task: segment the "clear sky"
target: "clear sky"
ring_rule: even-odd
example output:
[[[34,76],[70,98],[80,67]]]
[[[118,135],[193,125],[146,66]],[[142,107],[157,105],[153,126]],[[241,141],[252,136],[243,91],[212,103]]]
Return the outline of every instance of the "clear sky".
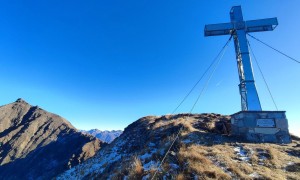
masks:
[[[300,59],[299,11],[300,1],[295,0],[285,1],[275,0],[263,1],[259,0],[245,1],[218,0],[213,1],[197,0],[117,0],[62,1],[58,0],[44,1],[36,0],[28,1],[0,1],[0,105],[8,104],[20,97],[33,105],[38,105],[46,110],[60,115],[68,120],[79,129],[97,128],[103,130],[122,129],[139,118],[148,115],[170,114],[199,78],[227,40],[229,36],[203,37],[204,24],[229,22],[230,7],[241,4],[245,20],[278,17],[279,25],[273,32],[253,33],[253,35],[295,58]],[[287,111],[291,131],[300,134],[300,65],[294,62],[253,40],[249,39],[279,109]],[[193,112],[197,113],[210,112],[225,114],[232,114],[240,110],[240,98],[238,90],[238,77],[233,42],[231,42],[214,76]],[[276,110],[255,64],[253,63],[259,96],[264,110]],[[176,113],[188,112],[204,84],[203,82]]]

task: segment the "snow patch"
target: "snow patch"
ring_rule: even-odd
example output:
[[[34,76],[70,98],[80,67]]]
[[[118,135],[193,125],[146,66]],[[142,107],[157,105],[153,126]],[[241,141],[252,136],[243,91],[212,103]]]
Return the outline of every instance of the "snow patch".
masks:
[[[157,151],[156,147],[155,149],[151,149],[150,153],[148,153],[148,152],[144,154],[139,156],[139,157],[142,161],[146,161],[144,160],[151,158],[153,154],[157,152]]]
[[[146,171],[148,171],[154,168],[156,168],[156,166],[157,162],[152,160],[151,161],[143,165],[143,169]]]
[[[149,147],[155,147],[156,146],[155,143],[150,142],[149,145]]]
[[[182,141],[183,143],[187,144],[193,142],[189,139],[186,139]]]
[[[146,174],[148,175],[142,177],[142,180],[146,180],[150,179],[150,174]]]
[[[257,163],[260,165],[264,165],[264,161],[267,160],[269,156],[270,156],[266,150],[258,149],[260,150],[257,150],[259,162]]]
[[[148,153],[146,153],[144,154],[140,156],[139,156],[142,161],[143,159],[143,161],[147,159],[151,158],[152,154]]]
[[[173,169],[177,169],[175,170],[179,169],[179,165],[172,163],[169,164],[169,166]]]
[[[256,172],[253,173],[249,175],[249,176],[253,178],[258,178],[258,179],[262,177]]]
[[[238,147],[234,147],[234,151],[236,152],[236,156],[237,155],[239,160],[246,162],[250,160],[250,158],[246,155],[248,155],[247,150],[246,152],[242,146],[236,146]]]

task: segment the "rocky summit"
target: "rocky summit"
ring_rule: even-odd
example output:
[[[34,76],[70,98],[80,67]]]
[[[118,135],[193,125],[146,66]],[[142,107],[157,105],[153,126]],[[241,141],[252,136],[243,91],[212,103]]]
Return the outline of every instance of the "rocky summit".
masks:
[[[19,98],[16,102],[6,105],[0,107],[0,179],[50,179],[94,156],[98,151],[105,144],[96,138],[89,135],[85,135],[79,132],[66,120],[59,116],[46,111],[37,106],[32,106],[23,100]]]
[[[288,144],[252,143],[230,135],[230,116],[225,116],[218,114],[179,114],[177,115],[155,116],[148,116],[140,119],[128,126],[121,135],[110,144],[103,148],[92,158],[79,165],[72,168],[57,177],[57,179],[167,179],[236,179],[299,179],[300,175],[300,139],[292,135],[292,143]]]

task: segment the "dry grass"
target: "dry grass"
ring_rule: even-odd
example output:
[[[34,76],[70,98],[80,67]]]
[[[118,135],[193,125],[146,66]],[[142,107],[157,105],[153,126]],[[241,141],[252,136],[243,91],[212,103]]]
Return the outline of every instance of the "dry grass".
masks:
[[[275,144],[254,144],[248,143],[250,144],[246,144],[243,146],[249,149],[252,149],[254,152],[251,157],[251,163],[253,170],[262,176],[262,178],[267,179],[300,179],[300,171],[296,172],[287,172],[289,171],[285,168],[288,168],[288,164],[292,162],[296,163],[300,163],[300,159],[296,157],[288,155],[288,150],[289,152],[292,148],[294,151],[294,144],[291,144],[284,146],[279,145]],[[266,158],[265,160],[259,159],[260,153],[258,153],[263,151],[265,153],[263,154]]]
[[[213,135],[198,128],[197,119],[193,118],[186,120],[183,116],[177,119],[173,119],[157,121],[153,127],[158,128],[162,128],[166,131],[175,127],[184,126],[180,137],[184,137],[174,144],[176,148],[171,150],[176,153],[175,157],[168,157],[162,167],[163,171],[158,173],[156,177],[159,179],[164,177],[166,174],[171,173],[173,179],[221,179],[254,179],[250,176],[253,172],[259,174],[259,179],[299,179],[300,175],[299,169],[300,159],[287,154],[288,151],[298,152],[300,148],[291,148],[299,143],[298,141],[293,144],[287,146],[283,146],[272,144],[231,143],[227,143],[216,145],[213,142],[211,146],[207,146],[209,141],[213,141]],[[150,178],[154,175],[155,169],[145,172],[139,159],[134,157],[132,169],[131,168],[129,175],[129,179],[139,179],[148,174]],[[159,155],[160,150],[169,148],[170,143],[174,140],[176,132],[168,131],[174,133],[161,138],[158,146],[159,150],[152,155],[151,159],[158,161],[163,158],[160,153]],[[238,146],[243,147],[250,159],[249,161],[241,161],[233,148]],[[187,143],[179,142],[186,138],[192,142],[206,142],[207,145],[198,145],[194,143]],[[179,165],[178,169],[174,171],[170,165],[171,162]],[[214,128],[214,123],[208,123],[206,128],[209,129]],[[287,166],[289,162],[295,162],[295,164]],[[262,160],[262,155],[267,158],[263,159]]]
[[[186,179],[184,175],[185,174],[180,173],[182,174],[178,174],[176,178],[176,180],[185,180]]]
[[[199,131],[193,127],[191,123],[192,122],[190,122],[186,120],[186,122],[185,120],[182,124],[183,126],[183,130],[189,133],[195,131]]]
[[[249,174],[253,172],[253,169],[247,163],[234,160],[236,157],[234,150],[233,152],[233,147],[230,146],[226,144],[224,145],[217,145],[209,148],[209,156],[214,157],[214,160],[221,166],[226,169],[227,169],[227,171],[232,173],[235,176],[241,179],[249,179],[248,173]]]
[[[158,128],[162,128],[169,125],[171,122],[169,121],[160,121],[156,123],[155,123],[153,127],[151,128],[154,130]]]
[[[178,156],[179,163],[183,166],[187,166],[185,172],[182,173],[177,176],[177,180],[183,177],[188,176],[188,174],[196,174],[199,178],[226,179],[231,179],[231,177],[227,174],[220,168],[214,165],[212,161],[205,155],[209,154],[206,147],[195,145],[193,145],[187,148],[185,147],[180,148],[179,152],[177,158]]]
[[[151,120],[151,132],[149,132],[148,137],[143,143],[145,146],[134,154],[140,155],[151,152],[148,145],[151,142],[155,143],[156,152],[151,154],[153,155],[145,160],[144,164],[152,160],[158,162],[163,158],[164,154],[174,140],[179,127],[183,126],[181,133],[171,150],[164,162],[160,170],[156,175],[155,179],[175,179],[179,180],[188,179],[254,179],[253,173],[258,174],[258,179],[300,179],[300,161],[299,154],[300,152],[299,141],[293,139],[293,143],[288,145],[265,144],[237,143],[234,138],[228,137],[223,138],[218,132],[214,131],[215,127],[215,123],[219,117],[201,116],[194,116],[186,120],[185,116],[181,116],[174,120],[172,116],[166,116]],[[157,169],[156,166],[149,170],[145,171],[139,158],[136,156],[122,165],[123,170],[116,179],[122,179],[126,176],[129,179],[141,179],[146,176],[151,179]],[[243,161],[234,149],[236,147],[240,147],[245,151],[250,159],[249,161]],[[221,138],[222,143],[217,144],[213,142]],[[215,119],[211,122],[207,121],[211,118]],[[174,164],[178,165],[178,168],[174,168]]]
[[[129,178],[132,179],[141,179],[143,177],[144,169],[143,171],[143,166],[140,160],[136,155],[134,158],[133,156],[133,160],[131,169],[129,173]]]
[[[300,162],[299,158],[288,156],[286,152],[291,147],[287,147],[273,144],[253,144],[243,143],[238,146],[243,146],[244,150],[248,152],[250,159],[249,163],[238,160],[236,160],[237,156],[233,150],[233,147],[227,144],[223,145],[207,146],[192,145],[188,147],[181,148],[178,155],[181,164],[187,165],[186,170],[180,173],[176,178],[179,179],[190,177],[189,174],[195,174],[204,179],[229,179],[233,178],[242,179],[254,179],[249,175],[255,172],[259,174],[262,179],[299,179],[300,172],[299,169]],[[258,162],[262,162],[258,152],[262,150],[268,154],[267,158],[263,162],[264,164],[259,165]],[[287,166],[287,162],[295,162],[299,162]],[[228,172],[233,173],[230,176]],[[224,171],[225,168],[228,171]]]
[[[282,160],[281,160],[283,157],[282,153],[274,148],[273,147],[269,147],[268,146],[267,151],[270,156],[269,163],[270,161],[270,163],[273,167],[278,169],[283,167],[286,165],[282,164]]]

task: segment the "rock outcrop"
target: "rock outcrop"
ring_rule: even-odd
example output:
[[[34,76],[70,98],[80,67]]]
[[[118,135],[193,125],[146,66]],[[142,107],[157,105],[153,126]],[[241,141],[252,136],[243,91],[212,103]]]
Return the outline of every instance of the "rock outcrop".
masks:
[[[77,131],[68,121],[57,115],[48,112],[36,106],[32,106],[23,100],[19,98],[16,102],[6,105],[0,107],[0,179],[50,179],[70,168],[81,163],[89,158],[94,156],[99,149],[104,145],[101,141],[89,135],[85,135]]]

